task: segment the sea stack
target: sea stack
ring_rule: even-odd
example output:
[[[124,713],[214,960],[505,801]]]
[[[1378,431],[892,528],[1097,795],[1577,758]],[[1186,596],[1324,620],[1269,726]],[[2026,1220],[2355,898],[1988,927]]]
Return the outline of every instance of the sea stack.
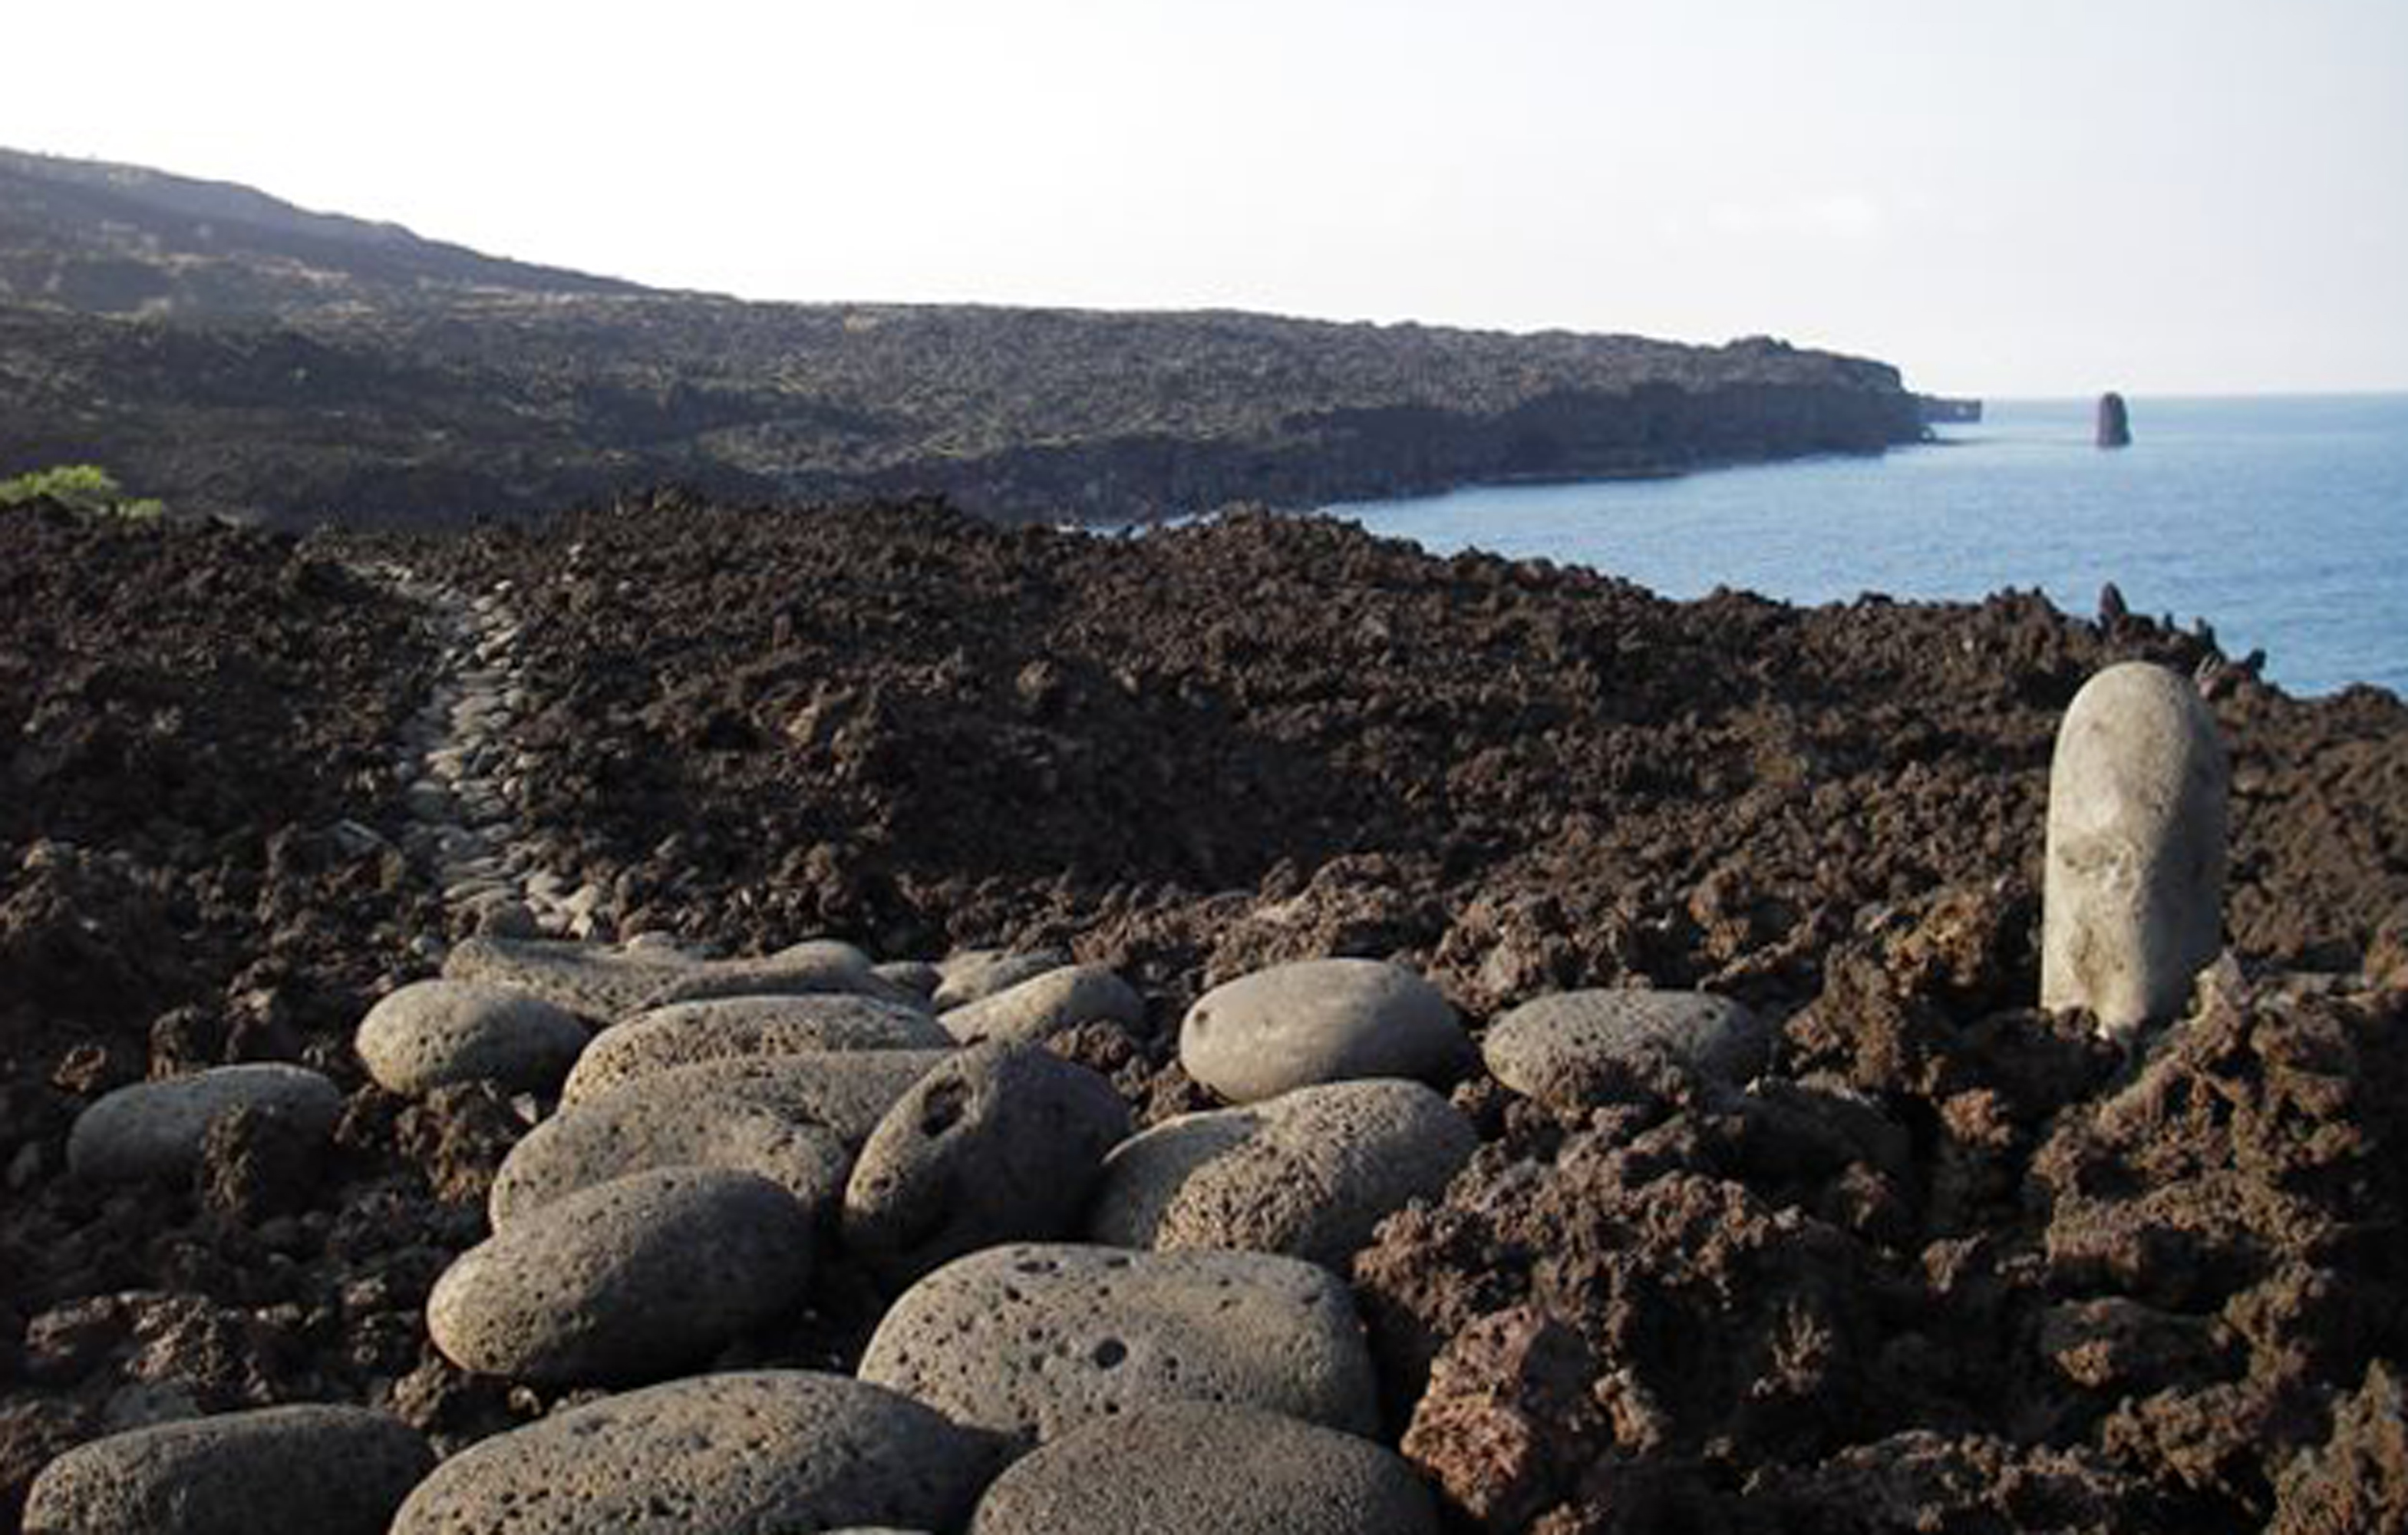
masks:
[[[2110,666],[2078,692],[2061,723],[2052,762],[2047,819],[2041,1002],[2048,1010],[2088,1008],[2104,1032],[2119,1035],[2182,1012],[2195,976],[2220,950],[2228,764],[2214,720],[2189,681],[2152,663]]]
[[[2126,402],[2119,393],[2111,391],[2102,395],[2098,403],[2096,420],[2096,444],[2103,449],[2122,448],[2129,445],[2131,439]]]

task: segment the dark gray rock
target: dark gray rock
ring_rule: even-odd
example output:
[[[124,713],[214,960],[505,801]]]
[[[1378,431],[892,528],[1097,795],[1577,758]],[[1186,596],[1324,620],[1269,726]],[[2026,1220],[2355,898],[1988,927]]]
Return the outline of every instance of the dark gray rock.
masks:
[[[640,1076],[705,1060],[839,1050],[929,1049],[950,1047],[955,1040],[937,1020],[918,1008],[852,994],[816,994],[770,997],[744,997],[681,1002],[634,1016],[598,1034],[564,1083],[563,1102],[575,1102]]]
[[[1066,1531],[1108,1531],[1130,1535],[1436,1535],[1439,1526],[1433,1499],[1401,1456],[1364,1439],[1254,1408],[1224,1403],[1190,1401],[1154,1405],[1090,1424],[1017,1460],[982,1496],[970,1528],[973,1535],[1054,1535]]]
[[[1221,1252],[1149,1253],[1072,1244],[1021,1243],[987,1249],[941,1267],[898,1298],[872,1337],[859,1376],[924,1402],[961,1426],[999,1434],[1016,1455],[1096,1419],[1166,1401],[1203,1399],[1255,1405],[1354,1432],[1373,1433],[1379,1420],[1371,1363],[1349,1292],[1334,1273],[1317,1266],[1267,1254]]]
[[[848,1526],[956,1529],[993,1469],[988,1448],[924,1407],[857,1380],[808,1371],[757,1371],[703,1375],[605,1398],[484,1441],[445,1462],[411,1495],[393,1526],[393,1535],[682,1535],[702,1531],[775,1535]]]
[[[214,1068],[186,1076],[129,1085],[107,1094],[78,1115],[67,1142],[68,1167],[79,1175],[102,1181],[189,1179],[198,1166],[210,1124],[221,1115],[240,1108],[280,1115],[300,1137],[329,1139],[343,1111],[343,1097],[331,1081],[317,1071],[283,1063],[256,1063]]]
[[[1082,1024],[1107,1021],[1133,1027],[1144,1021],[1144,1000],[1115,973],[1100,965],[1057,968],[939,1014],[940,1022],[953,1039],[967,1044],[1000,1040],[1034,1043]]]
[[[547,1384],[595,1384],[655,1378],[697,1364],[737,1337],[797,1304],[811,1267],[811,1221],[803,1207],[777,1184],[749,1173],[683,1166],[641,1172],[579,1191],[522,1217],[456,1260],[433,1287],[427,1315],[430,1337],[450,1359],[478,1372]]]
[[[1179,1051],[1182,1064],[1191,1077],[1234,1102],[1254,1102],[1301,1086],[1383,1076],[1437,1081],[1457,1069],[1469,1056],[1469,1043],[1454,1010],[1430,983],[1399,966],[1368,959],[1332,958],[1299,961],[1272,967],[1215,987],[1193,1004],[1182,1024]]]
[[[908,1281],[955,1256],[1006,1241],[1052,1239],[1072,1231],[1101,1174],[1105,1155],[1129,1132],[1129,1112],[1108,1080],[1038,1045],[997,1042],[965,1049],[923,1076],[896,1103],[863,1148],[843,1197],[843,1236],[847,1250],[890,1284]]]
[[[365,1066],[380,1086],[402,1096],[420,1097],[442,1084],[489,1079],[510,1091],[548,1092],[556,1089],[589,1040],[588,1029],[575,1015],[531,994],[478,982],[431,979],[402,986],[376,1002],[356,1030],[354,1045]]]
[[[135,1429],[83,1444],[50,1462],[31,1485],[22,1518],[26,1535],[381,1535],[410,1489],[435,1466],[435,1456],[422,1435],[391,1415],[351,1406],[294,1405],[227,1413]]]
[[[1479,1145],[1473,1127],[1446,1099],[1419,1083],[1384,1079],[1309,1086],[1252,1106],[1171,1117],[1122,1143],[1107,1160],[1104,1185],[1091,1206],[1086,1234],[1096,1241],[1149,1249],[1226,1249],[1284,1254],[1344,1270],[1381,1220],[1413,1198],[1436,1199]]]
[[[775,1077],[729,1083],[708,1064],[643,1076],[564,1108],[518,1141],[495,1174],[488,1199],[489,1217],[496,1229],[579,1190],[655,1167],[701,1166],[754,1173],[781,1185],[819,1222],[840,1208],[853,1154],[843,1136],[814,1115],[820,1095],[794,1089]]]
[[[930,995],[939,1012],[974,1002],[1052,970],[1071,965],[1071,956],[1059,950],[1015,951],[1001,949],[976,949],[956,952],[937,964],[940,982]]]
[[[1771,1031],[1758,1017],[1735,1000],[1695,991],[1591,989],[1538,997],[1493,1020],[1482,1041],[1483,1057],[1492,1075],[1512,1090],[1562,1111],[1596,1106],[1645,1095],[1666,1068],[1706,1081],[1742,1086],[1766,1069],[1770,1055]]]

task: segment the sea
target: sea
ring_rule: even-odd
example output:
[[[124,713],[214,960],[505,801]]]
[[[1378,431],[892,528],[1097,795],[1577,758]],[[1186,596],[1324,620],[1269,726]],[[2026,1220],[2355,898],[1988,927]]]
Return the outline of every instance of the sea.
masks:
[[[2408,395],[2128,399],[2133,443],[2116,451],[2094,445],[2095,400],[1987,401],[1982,423],[1937,426],[1938,441],[1878,455],[1821,458],[1652,480],[1474,487],[1423,498],[1336,505],[1326,510],[1445,554],[1469,548],[1590,567],[1682,599],[1727,586],[1798,604],[1844,602],[1870,592],[1901,599],[1975,600],[2002,588],[2038,589],[2065,612],[2093,616],[2103,583],[2114,582],[2133,612],[2208,623],[2229,656],[2264,650],[2267,678],[2298,696],[2370,682],[2408,697]]]

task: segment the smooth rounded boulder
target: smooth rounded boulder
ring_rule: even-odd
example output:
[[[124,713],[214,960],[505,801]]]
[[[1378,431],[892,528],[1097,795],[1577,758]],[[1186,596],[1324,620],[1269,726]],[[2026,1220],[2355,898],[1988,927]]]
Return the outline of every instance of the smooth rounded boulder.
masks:
[[[797,1304],[811,1269],[811,1221],[800,1204],[778,1185],[751,1173],[680,1166],[638,1173],[579,1191],[520,1218],[457,1259],[435,1284],[426,1308],[429,1336],[448,1358],[472,1371],[542,1384],[602,1384],[656,1378],[700,1363],[732,1340]]]
[[[1694,991],[1597,989],[1541,997],[1501,1014],[1490,1024],[1481,1042],[1483,1059],[1490,1072],[1509,1089],[1559,1110],[1574,1110],[1647,1096],[1665,1069],[1731,1085],[1743,1085],[1766,1069],[1772,1039],[1768,1026],[1743,1005],[1726,997]]]
[[[1254,1102],[1306,1085],[1384,1076],[1437,1081],[1457,1069],[1469,1054],[1469,1040],[1454,1010],[1435,986],[1402,967],[1365,958],[1327,958],[1281,964],[1226,983],[1197,999],[1182,1021],[1179,1057],[1188,1075],[1234,1103]]]
[[[1154,1254],[1078,1244],[1018,1243],[983,1250],[939,1268],[898,1298],[874,1333],[857,1373],[936,1409],[958,1425],[997,1435],[1014,1456],[1096,1420],[1162,1402],[1201,1399],[1250,1404],[1351,1432],[1374,1433],[1379,1418],[1372,1364],[1348,1290],[1333,1272],[1314,1265],[1271,1255],[1223,1252]]]
[[[650,1011],[681,1002],[727,997],[838,994],[860,995],[922,1007],[923,998],[880,976],[868,957],[855,947],[837,940],[816,940],[797,944],[763,958],[697,962],[665,979],[636,1011]]]
[[[549,1092],[556,1089],[589,1040],[587,1027],[573,1014],[531,994],[483,983],[432,978],[404,985],[373,1005],[355,1032],[354,1048],[373,1079],[389,1092],[418,1097],[439,1086],[475,1080],[492,1080],[509,1091]]]
[[[2214,718],[2189,680],[2152,663],[2131,662],[2106,667],[2078,691],[2059,727],[2051,765],[2042,912],[2042,1007],[2052,1011],[2087,1008],[2107,1033],[2120,1034],[2184,1011],[2197,973],[2215,958],[2221,944],[2229,767]]]
[[[640,1076],[705,1060],[839,1050],[929,1049],[950,1047],[955,1040],[937,1020],[919,1008],[852,994],[828,993],[773,997],[749,997],[687,1001],[639,1013],[603,1031],[587,1049],[563,1086],[563,1102],[577,1101]]]
[[[359,1407],[311,1404],[275,1407],[155,1425],[88,1442],[52,1460],[31,1484],[22,1519],[29,1535],[382,1535],[406,1497],[435,1465],[435,1456],[421,1434],[392,1415]]]
[[[329,1139],[343,1112],[343,1097],[331,1080],[316,1070],[282,1063],[252,1063],[213,1068],[185,1076],[128,1085],[107,1094],[83,1111],[71,1127],[66,1149],[70,1169],[80,1176],[106,1182],[186,1179],[197,1169],[211,1124],[222,1115],[241,1108],[279,1115],[307,1138]]]
[[[1219,1248],[1289,1255],[1345,1271],[1352,1255],[1369,1242],[1379,1222],[1414,1198],[1437,1199],[1478,1147],[1478,1136],[1467,1119],[1441,1096],[1416,1082],[1386,1079],[1311,1086],[1248,1107],[1174,1116],[1121,1143],[1106,1161],[1104,1184],[1091,1207],[1086,1234],[1095,1241],[1157,1250]]]
[[[608,1397],[481,1442],[446,1461],[412,1493],[392,1527],[393,1535],[580,1535],[597,1529],[637,1535],[684,1535],[691,1531],[796,1531],[856,1527],[956,1529],[991,1471],[987,1448],[925,1407],[854,1379],[810,1371],[770,1370],[703,1375]]]
[[[932,1002],[940,1012],[973,1002],[1054,969],[1069,966],[1073,961],[1066,952],[1051,949],[1022,951],[991,948],[958,951],[937,963],[938,983],[932,992]]]
[[[778,1184],[817,1221],[840,1207],[853,1153],[839,1131],[815,1116],[820,1096],[771,1075],[746,1078],[710,1069],[728,1063],[707,1063],[637,1079],[571,1105],[539,1124],[512,1148],[493,1179],[488,1213],[495,1230],[583,1188],[658,1167],[702,1166],[752,1173]]]
[[[1102,1172],[1105,1155],[1130,1132],[1129,1112],[1108,1080],[1038,1045],[996,1042],[964,1049],[920,1078],[894,1106],[862,1149],[843,1196],[842,1233],[846,1249],[889,1284],[908,1281],[962,1254],[1007,1241],[1052,1239],[1071,1232]]]
[[[1403,1459],[1368,1440],[1254,1408],[1226,1403],[1190,1401],[1154,1405],[1089,1425],[1017,1460],[981,1497],[970,1535],[1055,1535],[1062,1531],[1111,1531],[1121,1535],[1436,1535],[1439,1526],[1433,1499]]]
[[[520,939],[480,935],[453,945],[445,956],[441,974],[448,979],[482,982],[538,996],[584,1018],[606,1021],[634,1009],[676,974],[699,963],[675,949],[644,944],[614,949],[596,944],[549,939]]]
[[[941,1012],[939,1017],[951,1037],[965,1044],[1002,1040],[1034,1043],[1087,1023],[1111,1022],[1132,1027],[1144,1022],[1144,1002],[1138,993],[1110,968],[1099,966],[1070,966],[1049,970],[982,997]]]

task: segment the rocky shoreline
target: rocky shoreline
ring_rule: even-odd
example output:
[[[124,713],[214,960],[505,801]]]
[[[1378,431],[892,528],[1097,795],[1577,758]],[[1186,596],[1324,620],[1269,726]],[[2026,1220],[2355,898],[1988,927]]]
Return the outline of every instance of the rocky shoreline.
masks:
[[[0,1223],[0,1507],[69,1447],[198,1415],[220,1431],[81,1476],[126,1495],[155,1469],[359,1442],[410,1529],[552,1528],[513,1500],[553,1485],[681,1528],[725,1496],[811,1522],[993,1529],[1193,1526],[1243,1464],[1343,1529],[2372,1528],[2408,1506],[2395,1127],[2408,1071],[2408,710],[2372,690],[2295,701],[2188,635],[2119,614],[2073,621],[2032,597],[1796,610],[1738,595],[1677,605],[1580,570],[1417,552],[1319,522],[1247,518],[1128,541],[989,527],[924,503],[772,517],[667,499],[461,538],[309,545],[217,529],[127,530],[42,511],[0,527],[16,602],[0,627],[0,718],[12,740],[0,957],[7,1213]],[[2138,657],[2195,676],[2234,754],[2230,943],[2183,1023],[2128,1052],[2033,1010],[2046,746],[2073,688],[2110,661]],[[177,1155],[78,1151],[69,1131],[112,1092],[232,1066],[296,1097],[200,1120]],[[776,1487],[645,1459],[661,1437],[823,1445],[836,1425],[853,1478]],[[1694,1044],[1607,1061],[1549,1054],[1556,1012],[1685,997],[1656,1036]],[[1196,1298],[1308,1284],[1318,1339],[1197,1329]],[[1301,1076],[1245,1022],[1262,987],[1328,1032]],[[1265,1379],[1324,1357],[1322,1386]],[[1180,1253],[1253,1251],[1226,1274]]]

